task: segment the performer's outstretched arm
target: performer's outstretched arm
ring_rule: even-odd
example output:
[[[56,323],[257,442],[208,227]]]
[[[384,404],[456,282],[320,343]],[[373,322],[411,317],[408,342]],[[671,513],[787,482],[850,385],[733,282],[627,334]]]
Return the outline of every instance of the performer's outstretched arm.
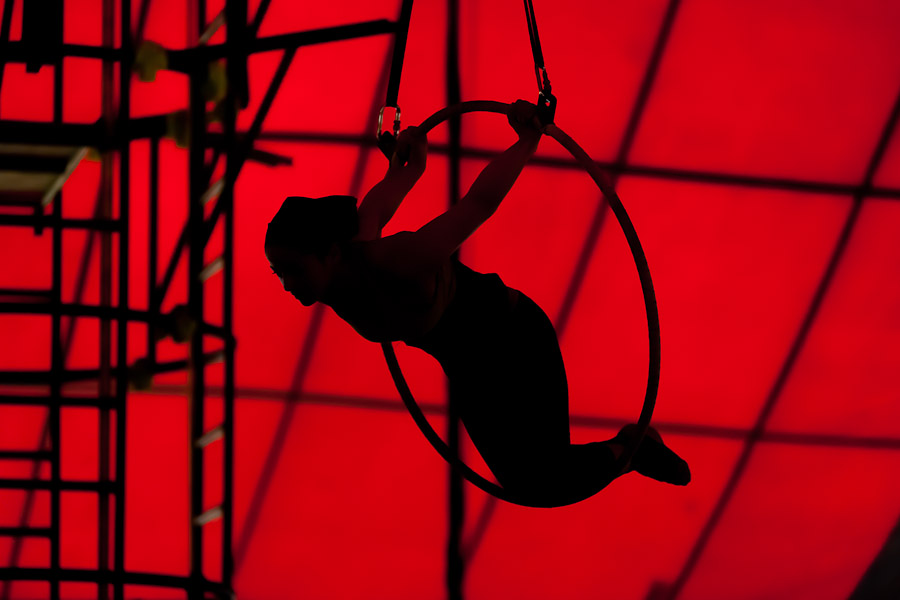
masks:
[[[416,127],[410,127],[399,133],[395,152],[385,177],[366,194],[359,208],[359,222],[360,228],[357,239],[366,240],[379,238],[382,230],[390,220],[405,197],[411,190],[425,171],[427,156],[427,137]]]
[[[526,163],[535,152],[542,134],[542,127],[537,117],[537,106],[520,99],[508,108],[508,121],[520,138],[504,152],[489,163],[478,176],[465,196],[452,208],[417,231],[422,237],[430,240],[423,256],[426,260],[452,254],[475,230],[495,212],[521,173]]]
[[[520,132],[519,140],[512,145],[503,153],[494,159],[484,168],[470,188],[467,194],[460,200],[460,204],[469,203],[474,204],[486,212],[488,216],[492,215],[497,209],[521,173],[526,163],[536,151],[540,137],[540,130],[534,129]]]

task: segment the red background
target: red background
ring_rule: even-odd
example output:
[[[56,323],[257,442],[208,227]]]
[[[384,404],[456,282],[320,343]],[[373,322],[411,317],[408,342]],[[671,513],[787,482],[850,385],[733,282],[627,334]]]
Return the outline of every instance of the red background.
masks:
[[[667,442],[691,463],[693,482],[680,489],[630,475],[577,506],[546,510],[496,504],[483,535],[472,541],[486,496],[466,486],[466,598],[647,598],[652,586],[682,580],[681,599],[839,599],[849,596],[898,518],[900,457],[900,316],[900,131],[894,132],[856,216],[853,206],[900,90],[900,3],[889,1],[684,0],[678,4],[645,105],[634,108],[667,10],[666,1],[602,2],[559,0],[535,4],[547,66],[559,101],[556,121],[598,161],[628,164],[617,188],[646,249],[657,293],[662,331],[662,373],[655,423]],[[447,526],[447,468],[404,412],[377,345],[366,342],[328,309],[311,343],[309,368],[297,377],[315,308],[304,308],[280,288],[263,255],[264,228],[286,195],[347,194],[357,163],[366,169],[362,193],[384,175],[385,159],[356,140],[373,131],[372,110],[383,102],[389,35],[301,48],[264,124],[260,148],[293,157],[293,166],[272,168],[248,162],[236,184],[235,297],[237,372],[235,495],[236,588],[239,598],[443,598]],[[621,423],[637,419],[646,376],[646,330],[638,281],[622,232],[606,219],[569,318],[558,330],[569,378],[574,441],[606,440]],[[462,247],[461,260],[526,292],[557,320],[600,197],[594,185],[551,139],[547,139],[497,213]],[[149,392],[128,394],[126,569],[188,574],[188,417],[184,375],[158,376]],[[534,100],[535,84],[525,21],[519,0],[460,0],[461,99]],[[404,125],[416,124],[445,104],[446,4],[422,1],[414,5],[400,95]],[[264,36],[381,18],[396,19],[398,1],[300,2],[274,0],[258,34]],[[50,237],[5,227],[0,235],[0,287],[47,287],[50,281]],[[385,232],[417,228],[449,204],[445,125],[432,132],[428,171]],[[0,315],[0,364],[4,370],[49,368],[50,317]],[[147,307],[147,141],[132,144],[131,305]],[[23,64],[9,64],[3,80],[0,119],[51,121],[52,68],[27,75]],[[62,567],[96,567],[97,506],[94,495],[74,492],[63,495]],[[167,259],[187,214],[187,153],[166,139],[161,149],[161,252]],[[63,479],[97,478],[97,410],[63,409]],[[497,114],[463,117],[462,190],[514,135]],[[85,123],[100,118],[100,65],[91,59],[66,59],[64,120]],[[438,364],[416,350],[397,348],[414,392],[441,432],[445,384]],[[162,71],[154,83],[133,82],[133,117],[186,108],[187,79]],[[172,48],[185,47],[188,24],[183,0],[153,0],[145,37]],[[0,449],[36,449],[46,411],[3,407],[0,416]],[[66,0],[66,43],[101,44],[100,0]],[[99,179],[99,163],[83,160],[64,188],[66,215],[90,217]],[[281,51],[255,55],[249,61],[251,100],[238,125],[248,127],[281,57]],[[69,367],[97,367],[99,325],[85,318],[76,331]],[[71,298],[86,233],[64,234],[64,296]],[[0,490],[0,527],[17,525],[25,495]],[[26,541],[19,566],[46,566],[49,542]],[[220,275],[205,285],[213,322],[222,317]],[[186,264],[181,264],[165,309],[186,297]],[[95,246],[85,302],[98,303],[98,260]],[[15,583],[12,598],[42,597],[46,585]],[[0,460],[4,476],[29,477],[30,464]],[[50,502],[39,493],[31,524],[46,525]],[[133,587],[128,597],[185,597],[167,590]],[[321,133],[320,141],[275,141],[273,133]],[[65,598],[92,597],[92,586],[67,584]],[[135,327],[131,359],[142,356],[145,331]],[[207,575],[219,572],[212,527]],[[186,349],[162,344],[160,357],[182,358]],[[10,538],[0,538],[0,564],[9,566]],[[819,310],[809,312],[823,278],[827,283]],[[633,143],[622,148],[629,120],[636,122]],[[212,369],[210,393],[215,397],[222,370]],[[221,483],[207,480],[211,507]],[[207,2],[210,19],[222,8],[222,0]],[[210,474],[222,454],[209,453]],[[838,242],[851,219],[846,247]],[[246,520],[255,501],[259,519]],[[280,430],[284,446],[271,451]]]

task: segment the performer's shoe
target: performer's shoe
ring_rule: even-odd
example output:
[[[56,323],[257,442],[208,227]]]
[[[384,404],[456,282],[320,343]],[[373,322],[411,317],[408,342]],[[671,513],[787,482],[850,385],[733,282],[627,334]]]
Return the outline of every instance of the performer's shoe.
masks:
[[[630,461],[630,470],[636,471],[640,474],[659,481],[676,485],[687,485],[691,479],[691,475],[688,463],[666,446],[658,432],[652,427],[648,427],[643,440]],[[637,432],[637,425],[625,425],[614,439],[619,443],[627,446],[628,443]]]

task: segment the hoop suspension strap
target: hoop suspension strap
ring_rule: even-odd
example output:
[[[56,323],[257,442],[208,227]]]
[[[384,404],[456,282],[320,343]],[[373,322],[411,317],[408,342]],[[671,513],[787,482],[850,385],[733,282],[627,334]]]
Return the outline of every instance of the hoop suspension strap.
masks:
[[[396,145],[396,140],[400,132],[401,120],[401,111],[398,103],[399,89],[410,22],[413,0],[403,0],[399,17],[396,24],[393,53],[385,104],[379,112],[376,129],[376,138],[378,147],[388,160],[392,159]],[[395,110],[392,133],[386,133],[382,132],[383,126],[384,112],[389,106]]]
[[[549,78],[544,62],[532,0],[524,0],[525,9],[529,35],[535,67],[535,74],[539,91],[547,95],[551,94],[551,86]]]
[[[388,86],[385,105],[396,108],[397,106],[401,76],[410,22],[413,0],[403,0],[400,15],[397,24],[391,69]]]

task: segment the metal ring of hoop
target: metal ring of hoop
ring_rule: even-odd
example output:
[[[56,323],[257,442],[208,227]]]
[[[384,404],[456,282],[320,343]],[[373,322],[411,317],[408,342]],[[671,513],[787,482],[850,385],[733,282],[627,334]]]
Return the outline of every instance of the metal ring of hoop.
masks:
[[[649,366],[646,392],[635,434],[616,461],[615,476],[589,495],[597,492],[626,470],[649,425],[657,396],[660,371],[660,341],[658,309],[647,260],[633,225],[616,193],[605,179],[605,175],[581,147],[556,125],[550,123],[543,132],[554,139],[568,151],[595,182],[611,208],[625,236],[638,271],[646,310],[649,340]],[[484,491],[502,500],[519,505],[533,507],[554,507],[570,505],[586,498],[582,496],[558,499],[553,503],[537,503],[532,499],[517,496],[481,476],[453,454],[448,446],[432,427],[414,399],[403,374],[391,342],[382,343],[385,359],[398,392],[417,425],[434,448],[451,466],[459,470],[467,480]],[[452,116],[473,112],[490,112],[506,115],[509,104],[493,101],[469,101],[442,109],[425,120],[420,126],[426,133]]]

